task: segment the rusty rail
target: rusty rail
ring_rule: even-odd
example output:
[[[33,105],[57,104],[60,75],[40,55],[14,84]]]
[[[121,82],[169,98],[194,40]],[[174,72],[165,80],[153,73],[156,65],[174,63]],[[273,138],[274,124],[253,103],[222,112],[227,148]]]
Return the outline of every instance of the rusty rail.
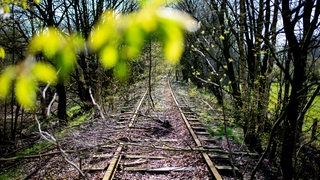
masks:
[[[178,108],[181,115],[188,129],[188,130],[193,138],[197,146],[201,147],[202,145],[199,139],[193,130],[189,122],[183,112],[179,105],[179,104],[173,92],[172,88],[170,84],[170,82],[168,79],[168,85],[171,92],[172,97],[177,107]],[[222,180],[222,178],[214,164],[207,153],[205,152],[201,152],[201,153],[207,164],[211,172],[215,178],[215,179],[220,180]]]

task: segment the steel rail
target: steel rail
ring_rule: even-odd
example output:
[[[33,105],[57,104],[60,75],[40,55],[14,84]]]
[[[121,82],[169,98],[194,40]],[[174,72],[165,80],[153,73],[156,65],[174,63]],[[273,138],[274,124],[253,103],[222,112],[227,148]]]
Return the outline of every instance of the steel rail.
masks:
[[[193,130],[191,126],[183,112],[179,105],[179,104],[174,94],[169,80],[168,79],[168,84],[171,94],[172,97],[177,107],[178,108],[181,115],[188,129],[188,130],[193,138],[197,146],[202,146],[202,145],[199,139]],[[209,156],[206,152],[201,152],[201,153],[207,164],[211,172],[215,178],[215,179],[220,180],[222,180],[222,178],[214,164],[211,160]]]
[[[138,116],[138,112],[142,104],[142,102],[143,102],[148,91],[147,89],[140,101],[137,108],[136,109],[132,117],[128,127],[130,128],[134,127],[134,123],[137,116]]]
[[[116,171],[117,168],[122,156],[121,153],[125,145],[124,144],[120,144],[117,148],[116,152],[115,152],[111,161],[104,175],[103,180],[111,180],[114,178]],[[136,109],[132,117],[128,126],[129,128],[133,128],[134,127],[134,123],[138,115],[139,110],[141,107],[142,103],[144,100],[148,91],[146,91],[143,96],[140,100]]]
[[[109,165],[105,174],[104,175],[103,180],[111,180],[113,179],[116,172],[116,169],[121,159],[121,152],[124,146],[122,143],[121,145],[119,145],[116,151],[117,152],[115,152],[110,164]]]

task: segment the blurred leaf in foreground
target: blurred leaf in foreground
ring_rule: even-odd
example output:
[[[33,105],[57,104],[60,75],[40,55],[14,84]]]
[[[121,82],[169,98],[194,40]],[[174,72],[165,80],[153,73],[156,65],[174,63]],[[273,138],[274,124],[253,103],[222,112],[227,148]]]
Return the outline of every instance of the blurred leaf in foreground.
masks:
[[[30,77],[21,75],[16,79],[15,88],[15,93],[17,101],[25,108],[28,109],[30,109],[34,107],[36,102],[36,90],[37,84],[34,78],[29,76]]]
[[[12,82],[12,81],[15,77],[16,72],[15,72],[16,70],[14,66],[9,66],[1,73],[0,78],[0,98],[3,99],[7,96],[11,88]]]
[[[55,28],[49,27],[41,32],[38,36],[36,36],[31,40],[30,45],[30,49],[31,53],[35,54],[36,53],[42,52],[46,57],[50,59],[54,57],[58,50],[62,48],[63,44],[65,43],[63,38],[61,34]]]
[[[55,84],[57,81],[57,74],[55,68],[49,64],[47,63],[39,62],[35,64],[32,70],[32,73],[37,79],[38,80],[44,83],[46,83]]]
[[[4,59],[5,57],[5,51],[0,45],[0,59]]]
[[[137,12],[127,15],[123,15],[113,11],[106,11],[94,28],[89,38],[89,46],[93,51],[98,52],[101,62],[105,68],[109,69],[114,67],[119,70],[114,70],[116,76],[125,77],[123,72],[129,72],[123,63],[140,55],[144,44],[151,36],[156,34],[163,43],[163,52],[167,63],[173,65],[178,63],[183,52],[184,48],[184,35],[185,31],[193,31],[197,30],[198,24],[191,16],[183,12],[169,8],[164,7],[167,1],[159,0],[141,0],[140,3],[142,8]],[[173,0],[168,3],[174,2]]]

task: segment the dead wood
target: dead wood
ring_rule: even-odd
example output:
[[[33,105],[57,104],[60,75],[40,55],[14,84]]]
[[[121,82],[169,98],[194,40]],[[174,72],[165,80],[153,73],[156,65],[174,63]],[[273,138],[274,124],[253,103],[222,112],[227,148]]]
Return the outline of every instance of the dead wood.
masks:
[[[0,161],[11,161],[21,159],[25,159],[40,158],[53,155],[57,154],[61,154],[61,152],[59,151],[53,151],[55,152],[51,152],[42,154],[30,155],[22,156],[18,156],[6,158],[0,158]],[[78,151],[71,150],[69,151],[64,151],[67,153],[75,153]]]

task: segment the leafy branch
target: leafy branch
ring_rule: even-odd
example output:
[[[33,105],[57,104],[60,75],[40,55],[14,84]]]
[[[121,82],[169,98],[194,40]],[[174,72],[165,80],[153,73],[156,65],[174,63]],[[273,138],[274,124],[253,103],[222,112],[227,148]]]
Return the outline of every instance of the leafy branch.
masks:
[[[39,82],[54,85],[61,78],[65,80],[76,65],[77,61],[77,55],[81,52],[89,51],[98,55],[100,61],[104,68],[109,69],[113,69],[114,75],[120,79],[125,79],[129,73],[128,61],[138,57],[141,53],[143,47],[152,34],[156,34],[163,44],[163,53],[168,64],[175,64],[179,61],[184,49],[184,35],[186,31],[195,31],[197,28],[197,24],[192,17],[180,11],[165,7],[165,1],[159,0],[145,0],[140,2],[142,7],[139,11],[126,15],[120,14],[112,10],[108,10],[104,12],[97,23],[91,31],[88,40],[77,34],[67,34],[56,28],[50,27],[45,28],[31,39],[28,47],[27,58],[21,63],[14,66],[10,66],[3,70],[0,76],[0,98],[5,99],[13,86],[17,102],[27,109],[31,109],[35,108],[36,102],[36,92]],[[5,54],[4,49],[0,47],[0,58],[4,58]],[[45,62],[38,62],[35,57],[39,57],[39,55],[45,59]]]

